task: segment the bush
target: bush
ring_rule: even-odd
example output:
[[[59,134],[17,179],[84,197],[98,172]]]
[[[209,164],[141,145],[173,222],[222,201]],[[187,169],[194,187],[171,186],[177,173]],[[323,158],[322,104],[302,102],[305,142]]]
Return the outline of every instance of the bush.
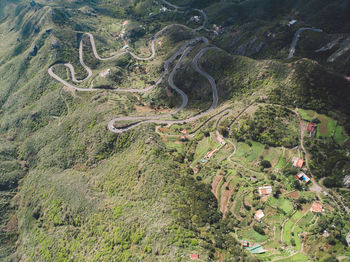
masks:
[[[253,228],[256,232],[262,235],[265,235],[265,233],[264,229],[260,226],[258,225],[254,225]]]
[[[262,167],[266,168],[270,168],[272,166],[270,162],[271,161],[266,160],[262,160],[260,164]]]

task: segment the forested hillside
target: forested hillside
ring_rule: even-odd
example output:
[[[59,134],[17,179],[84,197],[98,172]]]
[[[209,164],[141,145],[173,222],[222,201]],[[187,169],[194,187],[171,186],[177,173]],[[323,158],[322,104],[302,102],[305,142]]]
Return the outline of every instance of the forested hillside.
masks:
[[[349,170],[350,96],[350,4],[347,0],[321,1],[229,0],[225,1],[169,0],[92,0],[88,1],[48,0],[3,0],[0,6],[0,261],[188,261],[198,256],[199,261],[348,261],[350,254],[347,238],[350,228]],[[271,192],[264,194],[259,187],[271,187]],[[302,160],[301,166],[295,162],[295,158]],[[261,211],[265,215],[261,218],[256,217]],[[301,171],[305,178],[297,178]],[[321,210],[312,210],[320,204]]]

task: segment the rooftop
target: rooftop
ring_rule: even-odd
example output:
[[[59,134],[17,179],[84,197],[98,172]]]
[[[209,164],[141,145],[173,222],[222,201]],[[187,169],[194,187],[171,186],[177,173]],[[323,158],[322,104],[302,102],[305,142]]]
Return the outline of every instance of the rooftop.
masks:
[[[313,204],[310,210],[313,212],[317,212],[318,213],[322,212],[323,208],[323,205],[322,204],[317,202],[313,202]]]
[[[255,219],[259,221],[265,216],[262,210],[260,209],[258,210],[257,211],[255,215]]]
[[[190,254],[190,259],[193,260],[198,260],[199,258],[199,254]]]
[[[268,195],[272,194],[272,186],[262,186],[264,187],[259,187],[259,195]]]
[[[303,159],[296,157],[294,157],[292,163],[293,161],[293,166],[296,167],[302,168],[304,161]]]

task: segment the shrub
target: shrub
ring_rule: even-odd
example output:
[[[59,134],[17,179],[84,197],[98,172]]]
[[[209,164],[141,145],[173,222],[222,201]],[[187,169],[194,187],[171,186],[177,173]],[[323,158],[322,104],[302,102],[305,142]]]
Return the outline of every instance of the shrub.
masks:
[[[260,164],[262,167],[266,168],[270,168],[272,166],[270,162],[271,161],[266,160],[262,160]]]

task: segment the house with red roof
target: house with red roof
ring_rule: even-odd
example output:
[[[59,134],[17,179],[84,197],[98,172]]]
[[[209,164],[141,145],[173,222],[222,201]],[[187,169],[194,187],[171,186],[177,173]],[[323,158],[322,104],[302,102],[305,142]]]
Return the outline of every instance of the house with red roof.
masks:
[[[255,219],[259,221],[265,216],[262,210],[260,209],[258,210],[257,211],[255,215]]]
[[[304,160],[300,158],[296,157],[294,157],[292,161],[294,167],[302,168],[303,166]]]
[[[310,210],[311,212],[320,213],[323,211],[323,205],[320,203],[315,201],[315,203],[314,201]]]
[[[190,254],[190,259],[193,260],[199,260],[199,254]]]
[[[315,137],[316,132],[317,124],[309,122],[307,126],[307,132],[309,132],[309,137]]]

